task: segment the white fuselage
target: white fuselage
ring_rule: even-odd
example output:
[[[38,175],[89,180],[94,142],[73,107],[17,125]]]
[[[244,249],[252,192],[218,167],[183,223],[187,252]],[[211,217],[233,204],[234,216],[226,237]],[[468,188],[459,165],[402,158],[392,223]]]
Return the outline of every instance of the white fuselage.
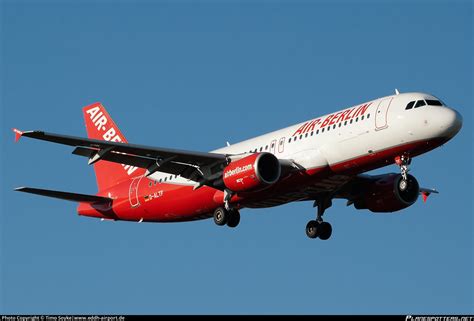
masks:
[[[307,170],[327,166],[331,167],[337,164],[399,146],[415,142],[426,141],[438,138],[451,138],[460,130],[463,118],[454,110],[445,106],[432,106],[427,105],[406,109],[407,104],[412,101],[427,100],[440,101],[435,96],[422,93],[404,93],[380,98],[336,112],[253,138],[212,151],[213,153],[232,154],[247,154],[255,152],[270,152],[280,159],[290,159]],[[195,184],[185,179],[173,177],[169,183],[186,184]],[[163,179],[170,176],[162,173],[155,173],[151,178],[155,180]]]

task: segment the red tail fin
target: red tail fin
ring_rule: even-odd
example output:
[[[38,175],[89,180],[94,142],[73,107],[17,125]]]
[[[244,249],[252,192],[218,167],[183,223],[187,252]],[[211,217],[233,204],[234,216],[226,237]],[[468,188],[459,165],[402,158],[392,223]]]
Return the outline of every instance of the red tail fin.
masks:
[[[84,107],[83,112],[88,138],[101,140],[128,143],[126,139],[114,122],[101,103],[94,103],[94,104]],[[145,173],[145,169],[135,167],[101,160],[94,164],[94,168],[99,191],[104,190],[122,181]]]

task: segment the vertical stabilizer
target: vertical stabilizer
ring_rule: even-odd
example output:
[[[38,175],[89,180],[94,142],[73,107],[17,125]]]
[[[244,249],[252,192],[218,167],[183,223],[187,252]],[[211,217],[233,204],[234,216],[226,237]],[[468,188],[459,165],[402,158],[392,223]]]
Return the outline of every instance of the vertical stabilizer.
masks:
[[[90,105],[83,108],[83,114],[88,138],[108,141],[128,143],[124,135],[123,135],[102,104],[98,102]],[[145,170],[137,167],[109,162],[101,160],[95,162],[91,158],[94,168],[99,192],[111,187],[122,181],[144,174]]]

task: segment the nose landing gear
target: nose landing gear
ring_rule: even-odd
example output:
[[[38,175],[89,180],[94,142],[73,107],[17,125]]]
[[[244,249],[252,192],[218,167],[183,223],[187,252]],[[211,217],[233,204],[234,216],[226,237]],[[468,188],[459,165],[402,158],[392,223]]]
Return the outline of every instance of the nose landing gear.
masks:
[[[405,191],[408,187],[407,176],[409,169],[408,167],[411,163],[411,158],[407,155],[406,154],[399,156],[395,157],[395,163],[400,167],[400,171],[403,179],[399,181],[399,187],[401,191]]]

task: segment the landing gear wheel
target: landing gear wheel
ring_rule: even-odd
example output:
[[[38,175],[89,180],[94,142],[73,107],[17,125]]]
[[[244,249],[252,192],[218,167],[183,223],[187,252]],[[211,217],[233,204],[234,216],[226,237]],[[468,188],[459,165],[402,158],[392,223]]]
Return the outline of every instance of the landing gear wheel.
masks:
[[[329,239],[332,233],[332,228],[330,224],[326,222],[324,222],[322,217],[326,209],[332,206],[332,197],[334,196],[329,193],[322,193],[316,197],[314,202],[313,207],[317,207],[317,216],[316,220],[309,221],[306,227],[306,233],[308,237],[313,239],[318,237],[323,240]]]
[[[411,158],[406,154],[403,155],[395,157],[395,162],[400,168],[400,172],[403,178],[403,180],[406,184],[407,179],[407,175],[409,171],[409,166],[411,163]],[[400,190],[405,190],[402,188],[401,181],[399,186]]]
[[[221,206],[214,211],[214,221],[216,225],[222,226],[226,224],[228,220],[229,214],[229,212],[223,208]]]
[[[237,227],[240,221],[240,215],[239,211],[234,209],[228,212],[229,213],[227,221],[227,226],[232,228]]]
[[[319,224],[316,220],[312,220],[308,222],[306,228],[306,235],[310,238],[314,239],[314,238],[318,237],[319,231]]]
[[[405,191],[408,187],[408,183],[406,179],[402,178],[399,183],[399,187],[400,191]]]
[[[330,223],[326,222],[321,222],[318,227],[319,237],[321,240],[325,240],[329,239],[332,233],[332,227]]]

